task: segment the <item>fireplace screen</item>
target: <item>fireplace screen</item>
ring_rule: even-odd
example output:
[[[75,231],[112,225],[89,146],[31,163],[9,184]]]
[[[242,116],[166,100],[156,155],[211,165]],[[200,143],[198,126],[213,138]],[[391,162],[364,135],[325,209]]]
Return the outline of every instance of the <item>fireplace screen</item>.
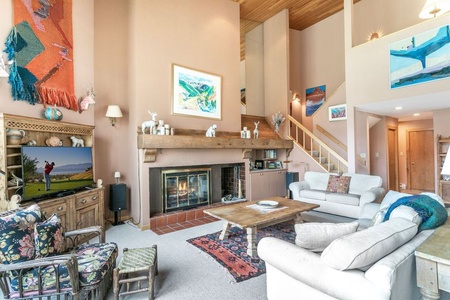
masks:
[[[163,204],[164,212],[169,212],[169,211],[186,209],[204,205],[210,204],[210,175],[211,169],[207,168],[203,168],[199,169],[195,169],[181,170],[180,169],[172,170],[166,170],[162,171],[163,193]]]

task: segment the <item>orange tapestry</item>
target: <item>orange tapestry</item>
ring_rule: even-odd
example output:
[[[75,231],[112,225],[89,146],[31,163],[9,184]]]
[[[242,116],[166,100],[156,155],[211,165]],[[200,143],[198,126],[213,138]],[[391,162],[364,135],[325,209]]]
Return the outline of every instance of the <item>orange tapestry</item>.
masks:
[[[12,89],[13,100],[23,100],[32,104],[41,103],[45,105],[52,105],[61,106],[78,111],[77,99],[74,93],[73,58],[72,13],[72,0],[13,0],[14,18],[14,27],[5,44],[8,57],[12,62],[9,79]]]

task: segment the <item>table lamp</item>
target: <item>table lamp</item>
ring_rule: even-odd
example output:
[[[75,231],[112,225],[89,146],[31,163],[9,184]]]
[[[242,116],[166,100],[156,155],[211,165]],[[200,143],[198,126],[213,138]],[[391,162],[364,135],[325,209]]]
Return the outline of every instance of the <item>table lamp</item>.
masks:
[[[450,179],[450,148],[448,152],[447,150],[446,158],[445,156],[444,164],[441,171],[441,175],[442,175],[444,180],[447,181],[449,181]]]

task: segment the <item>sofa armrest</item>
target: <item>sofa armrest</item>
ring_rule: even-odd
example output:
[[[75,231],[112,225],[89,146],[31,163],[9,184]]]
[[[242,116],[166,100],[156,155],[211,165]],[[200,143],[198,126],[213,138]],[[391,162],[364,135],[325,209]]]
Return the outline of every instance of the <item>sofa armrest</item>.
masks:
[[[291,190],[293,199],[299,199],[300,197],[300,191],[305,189],[309,189],[310,187],[309,183],[306,181],[300,181],[296,182],[292,182],[289,186],[290,191]]]
[[[371,202],[372,203],[367,203],[363,205],[362,210],[360,215],[360,219],[373,219],[373,218],[376,214],[380,208],[380,204]]]
[[[64,235],[66,245],[66,250],[72,249],[76,246],[80,244],[83,239],[89,234],[90,238],[94,238],[98,236],[99,242],[100,243],[104,243],[105,241],[102,227],[100,226],[89,226],[91,227],[87,227],[71,231],[65,232]]]
[[[73,294],[78,294],[79,288],[79,282],[78,263],[77,258],[73,255],[65,254],[63,255],[45,257],[27,261],[11,264],[0,264],[0,287],[4,296],[9,296],[11,292],[9,283],[11,272],[14,271],[19,274],[23,274],[31,269],[36,269],[38,273],[42,269],[49,266],[53,266],[53,268],[57,269],[61,266],[66,266],[70,280],[71,289]],[[27,283],[24,283],[23,280],[18,280],[19,290],[19,295],[21,298],[25,296],[24,287]],[[41,275],[40,278],[36,278],[37,285],[39,286],[39,290],[43,289],[44,281]]]
[[[370,203],[376,201],[381,200],[382,198],[385,194],[385,189],[381,187],[374,187],[376,188],[372,188],[362,194],[360,198],[360,207],[364,206],[366,203]]]
[[[355,270],[340,271],[332,268],[322,262],[319,254],[309,251],[283,240],[271,237],[266,237],[261,240],[258,245],[258,256],[268,264],[284,273],[288,276],[326,294],[339,299],[389,299],[389,291],[380,288],[365,278],[363,271]]]

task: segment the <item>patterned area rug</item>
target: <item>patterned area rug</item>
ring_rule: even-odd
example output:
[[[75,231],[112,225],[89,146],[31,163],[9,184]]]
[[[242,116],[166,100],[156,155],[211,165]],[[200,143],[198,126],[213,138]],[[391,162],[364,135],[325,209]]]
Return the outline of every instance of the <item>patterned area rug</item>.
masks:
[[[237,283],[260,275],[266,272],[265,264],[263,260],[258,258],[251,258],[247,253],[247,240],[246,231],[237,227],[231,227],[228,241],[222,241],[219,239],[220,231],[187,240],[187,242],[195,246],[210,255],[220,264],[227,269],[234,278]],[[285,240],[294,243],[295,237],[294,222],[287,222],[263,228],[257,232],[257,241],[259,242],[261,238],[270,236]]]

